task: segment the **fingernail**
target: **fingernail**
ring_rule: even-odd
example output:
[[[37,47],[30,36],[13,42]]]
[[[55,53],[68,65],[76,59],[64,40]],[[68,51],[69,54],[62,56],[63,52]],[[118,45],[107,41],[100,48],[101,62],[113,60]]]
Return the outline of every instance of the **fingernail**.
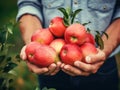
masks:
[[[80,66],[80,65],[78,61],[77,61],[73,64],[78,67]]]
[[[65,64],[64,69],[68,69],[68,66],[66,65]]]
[[[61,67],[62,69],[64,66],[64,64],[62,64]]]
[[[87,56],[85,59],[87,63],[90,63],[91,61],[91,57]]]

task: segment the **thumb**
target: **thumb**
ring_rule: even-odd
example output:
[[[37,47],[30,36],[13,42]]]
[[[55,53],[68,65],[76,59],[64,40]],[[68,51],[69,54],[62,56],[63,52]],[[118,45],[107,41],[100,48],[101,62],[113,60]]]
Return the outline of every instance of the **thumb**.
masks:
[[[22,60],[26,60],[27,58],[25,51],[26,47],[25,45],[21,50],[20,55],[20,57]]]
[[[105,59],[105,54],[102,50],[98,49],[98,53],[93,55],[86,56],[85,60],[87,64],[88,63],[94,63],[102,61],[106,60]]]

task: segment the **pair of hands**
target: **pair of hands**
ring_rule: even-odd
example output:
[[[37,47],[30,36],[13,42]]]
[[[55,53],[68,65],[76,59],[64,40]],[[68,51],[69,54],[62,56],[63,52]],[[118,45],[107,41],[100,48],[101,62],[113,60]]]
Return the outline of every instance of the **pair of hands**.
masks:
[[[48,67],[42,67],[44,68],[36,67],[38,66],[32,64],[25,59],[27,59],[25,52],[25,50],[26,46],[24,46],[21,51],[20,55],[21,59],[26,60],[27,66],[28,66],[29,70],[33,72],[33,73],[47,75],[54,75],[61,70],[68,74],[72,76],[80,76],[78,75],[85,76],[89,76],[89,75],[97,72],[98,70],[103,64],[105,60],[106,59],[105,54],[102,50],[98,49],[98,53],[95,55],[91,55],[86,57],[85,59],[86,63],[80,61],[76,61],[74,62],[74,66],[68,65],[65,64],[61,62],[57,62],[56,64],[54,63],[52,64]]]

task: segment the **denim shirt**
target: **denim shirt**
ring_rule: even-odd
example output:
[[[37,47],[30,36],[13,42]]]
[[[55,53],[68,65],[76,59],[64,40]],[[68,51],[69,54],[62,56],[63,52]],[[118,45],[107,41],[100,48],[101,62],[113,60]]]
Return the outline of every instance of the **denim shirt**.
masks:
[[[120,0],[18,0],[18,9],[17,19],[16,17],[17,21],[22,15],[27,14],[31,14],[37,16],[41,21],[44,27],[48,27],[49,24],[51,19],[56,16],[60,16],[64,15],[57,9],[59,7],[70,8],[74,11],[78,9],[82,9],[82,11],[75,17],[75,21],[78,21],[83,24],[84,23],[91,22],[90,24],[86,25],[86,28],[89,28],[93,31],[91,32],[94,36],[96,30],[101,31],[105,31],[108,26],[110,25],[111,21],[115,19],[120,17]],[[120,51],[120,45],[119,45],[110,56],[112,56],[114,55]]]

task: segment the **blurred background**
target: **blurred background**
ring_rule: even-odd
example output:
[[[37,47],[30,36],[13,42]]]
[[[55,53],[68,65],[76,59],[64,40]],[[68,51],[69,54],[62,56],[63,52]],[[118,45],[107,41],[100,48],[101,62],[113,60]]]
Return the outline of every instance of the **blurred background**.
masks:
[[[18,66],[16,67],[15,67],[12,73],[16,72],[15,73],[15,78],[13,88],[14,86],[14,90],[39,90],[38,85],[37,76],[29,71],[27,67],[26,66],[25,62],[21,61],[18,64],[17,62]],[[3,26],[11,20],[14,20],[16,18],[17,12],[17,0],[1,0],[0,3],[0,12],[1,10],[0,17],[0,27]],[[14,32],[13,36],[8,40],[16,46],[14,48],[10,48],[9,53],[10,55],[19,54],[20,50],[24,44],[23,43],[21,38],[20,33],[18,28],[17,28],[12,32]],[[118,65],[119,75],[120,77],[120,53],[116,55],[117,63]]]
[[[5,88],[2,90],[39,90],[38,85],[37,76],[29,71],[27,67],[26,66],[25,62],[21,61],[16,64],[18,64],[17,67],[14,68],[11,73],[15,74],[14,78],[14,82],[13,83],[10,87],[12,87],[13,88],[5,89]],[[15,20],[17,12],[17,0],[1,0],[0,3],[0,12],[1,10],[0,17],[0,27],[2,27],[10,21],[12,20],[13,21]],[[9,37],[8,38],[9,42],[15,45],[13,46],[15,47],[10,48],[9,51],[9,56],[13,56],[17,54],[19,54],[21,47],[22,49],[23,44],[20,34],[18,27],[17,27],[13,30],[13,34]],[[7,86],[5,87],[9,87],[8,85],[11,83],[9,83],[5,85]],[[1,78],[0,81],[0,87],[2,86],[1,82]],[[2,76],[1,74],[0,76]],[[7,77],[9,77],[8,75]],[[1,90],[1,87],[0,89]]]

